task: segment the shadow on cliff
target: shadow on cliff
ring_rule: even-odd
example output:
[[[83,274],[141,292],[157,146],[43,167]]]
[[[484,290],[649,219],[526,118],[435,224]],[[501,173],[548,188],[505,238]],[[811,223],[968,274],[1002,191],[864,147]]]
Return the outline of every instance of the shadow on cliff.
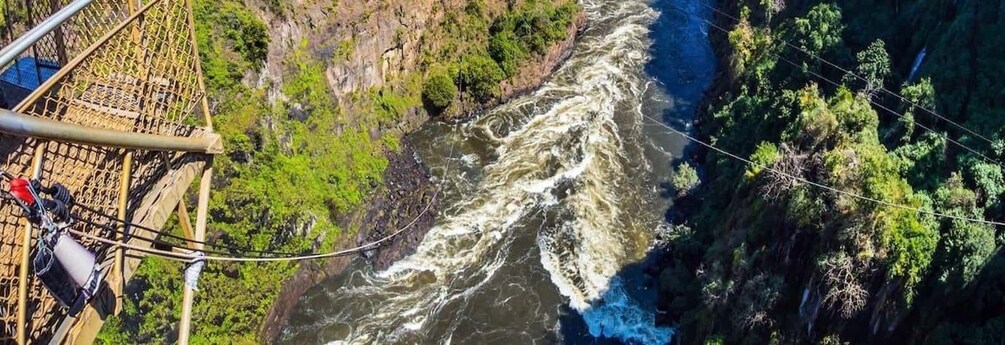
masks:
[[[661,14],[650,27],[649,33],[651,58],[645,67],[645,71],[670,97],[672,104],[661,116],[664,121],[679,130],[688,131],[696,110],[714,80],[716,69],[716,59],[707,35],[709,28],[702,18],[711,18],[711,10],[703,5],[708,0],[657,0],[651,6]]]

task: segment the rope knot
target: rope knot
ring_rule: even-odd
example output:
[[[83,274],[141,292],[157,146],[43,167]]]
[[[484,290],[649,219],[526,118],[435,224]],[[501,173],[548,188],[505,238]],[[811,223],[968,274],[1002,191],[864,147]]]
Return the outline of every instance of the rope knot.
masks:
[[[194,256],[187,264],[184,273],[185,285],[193,290],[198,290],[197,285],[200,274],[205,265],[206,261],[205,254],[200,251],[193,252]]]

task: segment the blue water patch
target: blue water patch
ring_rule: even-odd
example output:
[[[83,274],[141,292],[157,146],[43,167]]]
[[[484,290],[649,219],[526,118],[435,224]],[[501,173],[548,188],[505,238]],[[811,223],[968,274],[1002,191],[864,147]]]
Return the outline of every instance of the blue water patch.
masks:
[[[592,336],[597,337],[616,339],[629,344],[668,344],[674,333],[674,328],[655,326],[655,297],[648,301],[637,301],[632,295],[638,295],[638,293],[630,294],[619,278],[615,276],[608,290],[597,304],[586,311],[582,312],[582,316]]]
[[[589,308],[578,312],[569,307],[564,308],[560,323],[563,344],[600,345],[660,345],[670,343],[675,333],[675,327],[656,325],[656,303],[659,296],[655,284],[654,277],[646,272],[661,255],[657,252],[651,252],[642,261],[625,266],[617,275],[611,278],[608,288],[600,298],[592,302]]]
[[[677,105],[660,116],[672,125],[688,122],[693,118],[697,106],[714,80],[717,61],[708,34],[709,27],[705,20],[711,20],[711,7],[715,5],[707,0],[657,0],[651,5],[660,12],[660,16],[650,28],[649,38],[652,42],[650,49],[651,59],[645,69],[647,74],[653,78]]]

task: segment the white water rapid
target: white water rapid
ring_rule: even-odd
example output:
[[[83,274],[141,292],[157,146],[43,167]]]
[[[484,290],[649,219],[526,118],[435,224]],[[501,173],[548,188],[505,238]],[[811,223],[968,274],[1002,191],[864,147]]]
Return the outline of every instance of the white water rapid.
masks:
[[[359,263],[351,273],[332,280],[305,296],[280,339],[283,343],[457,344],[573,342],[582,338],[604,338],[626,343],[663,344],[673,336],[672,328],[654,326],[654,301],[640,302],[635,296],[638,274],[625,268],[646,258],[653,232],[662,222],[668,203],[660,195],[660,182],[666,180],[670,160],[680,155],[682,142],[645,125],[640,112],[662,112],[690,106],[661,93],[664,86],[646,71],[653,51],[652,27],[661,14],[651,3],[635,0],[620,1],[582,0],[589,23],[568,60],[540,90],[493,109],[472,122],[454,127],[436,123],[412,139],[424,160],[442,180],[448,194],[436,226],[428,232],[416,252],[378,273]],[[687,26],[698,20],[683,16],[675,19],[689,23],[676,29],[706,39],[701,29]],[[712,74],[681,68],[675,82],[687,82],[688,76]],[[674,5],[697,11],[701,4],[694,0],[676,0]]]

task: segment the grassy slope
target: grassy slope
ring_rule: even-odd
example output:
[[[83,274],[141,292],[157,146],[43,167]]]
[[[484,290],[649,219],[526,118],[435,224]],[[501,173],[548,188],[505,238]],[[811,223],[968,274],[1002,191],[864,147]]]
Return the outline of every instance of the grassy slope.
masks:
[[[359,90],[349,96],[354,109],[369,109],[351,114],[338,107],[324,77],[324,64],[314,59],[306,44],[286,58],[286,82],[278,88],[290,99],[273,104],[266,101],[265,90],[244,85],[240,79],[265,59],[267,46],[267,27],[241,3],[233,0],[198,0],[194,3],[198,38],[217,129],[225,139],[227,151],[213,162],[218,172],[211,201],[210,238],[238,248],[292,252],[331,250],[338,237],[355,229],[341,229],[336,219],[361,207],[369,194],[379,184],[387,162],[384,152],[397,149],[400,133],[384,133],[380,138],[371,138],[372,129],[393,127],[409,108],[421,107],[422,80],[432,71],[450,71],[451,80],[459,84],[463,70],[466,77],[492,81],[484,86],[489,93],[496,92],[502,78],[480,75],[464,63],[479,57],[489,57],[488,43],[494,32],[483,1],[470,1],[464,13],[451,13],[423,39],[446,44],[424,52],[420,69],[381,89]],[[195,306],[193,343],[254,343],[259,323],[283,283],[298,267],[291,263],[249,264],[211,263],[203,273]],[[173,341],[180,308],[181,265],[158,259],[146,259],[142,263],[133,280],[123,314],[109,319],[98,338],[98,343],[160,343]],[[561,37],[538,36],[534,25],[569,26],[576,11],[574,5],[557,6],[548,1],[531,1],[505,12],[507,17],[525,24],[524,42],[516,45],[526,56],[537,52],[525,44],[552,44]],[[495,60],[489,58],[489,68],[501,69]],[[296,119],[290,114],[307,113],[306,119]],[[179,232],[173,221],[166,229]]]

